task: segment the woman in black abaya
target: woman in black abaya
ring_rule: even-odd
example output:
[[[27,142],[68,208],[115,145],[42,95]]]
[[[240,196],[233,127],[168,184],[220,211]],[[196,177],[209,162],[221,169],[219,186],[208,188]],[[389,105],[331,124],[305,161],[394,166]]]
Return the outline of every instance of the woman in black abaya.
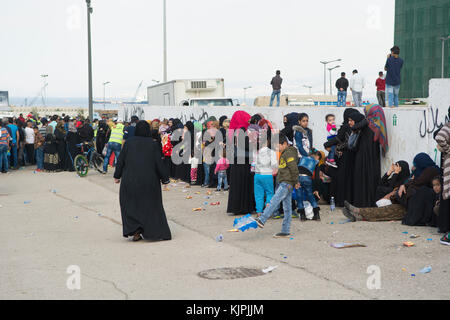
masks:
[[[171,234],[163,207],[161,187],[161,181],[164,185],[169,183],[169,177],[166,169],[163,164],[159,147],[153,140],[151,136],[149,124],[145,121],[140,121],[136,126],[135,137],[127,141],[122,150],[118,159],[114,175],[115,182],[120,184],[120,202],[123,227],[123,237],[133,236],[133,241],[138,241],[142,239],[158,241],[161,240],[171,240]]]
[[[348,147],[353,151],[355,155],[353,171],[353,205],[357,207],[374,207],[377,200],[376,195],[377,186],[380,184],[381,178],[380,151],[380,145],[378,140],[374,141],[374,133],[370,127],[368,122],[364,115],[357,111],[349,114],[349,123],[353,134],[358,135],[356,143],[352,146],[350,137]]]
[[[337,158],[336,163],[339,167],[337,169],[330,166],[325,166],[324,173],[332,178],[330,185],[330,195],[335,197],[335,202],[337,207],[344,207],[344,201],[353,202],[353,179],[354,153],[349,151],[345,146],[351,133],[351,129],[348,123],[349,119],[349,115],[353,112],[357,112],[357,110],[352,108],[347,108],[344,112],[344,120],[337,133],[337,136],[327,141],[324,145],[325,148],[330,148],[333,146],[337,146]]]

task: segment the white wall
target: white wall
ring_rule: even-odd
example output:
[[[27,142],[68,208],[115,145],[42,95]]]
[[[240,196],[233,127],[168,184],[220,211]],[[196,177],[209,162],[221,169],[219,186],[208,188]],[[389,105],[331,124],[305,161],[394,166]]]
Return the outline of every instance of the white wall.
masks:
[[[434,159],[439,161],[440,156],[436,148],[436,143],[433,138],[433,134],[446,120],[450,103],[450,79],[431,79],[430,86],[429,106],[390,108],[384,108],[387,125],[389,145],[389,150],[385,158],[382,158],[382,170],[387,170],[391,163],[400,160],[408,161],[412,166],[412,161],[415,155],[420,152],[426,152]],[[325,121],[325,116],[330,113],[335,114],[337,124],[342,123],[345,108],[331,107],[233,107],[226,108],[222,107],[213,108],[189,107],[165,107],[134,105],[119,110],[119,118],[128,121],[132,115],[136,114],[141,119],[151,120],[157,118],[179,118],[183,123],[190,120],[204,121],[211,116],[219,117],[225,114],[229,119],[236,110],[244,110],[250,114],[261,113],[278,128],[283,128],[283,116],[291,112],[306,112],[309,116],[309,126],[313,131],[313,143],[315,148],[322,150],[327,135]],[[394,126],[394,115],[398,120]],[[360,112],[364,113],[362,107]]]

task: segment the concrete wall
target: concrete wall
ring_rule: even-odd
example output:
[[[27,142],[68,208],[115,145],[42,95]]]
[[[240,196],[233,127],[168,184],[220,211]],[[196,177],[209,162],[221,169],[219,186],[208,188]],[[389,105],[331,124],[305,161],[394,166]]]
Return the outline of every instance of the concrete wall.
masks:
[[[447,121],[446,117],[450,103],[450,79],[431,79],[430,84],[430,93],[429,106],[417,107],[384,108],[388,132],[388,137],[390,148],[385,158],[382,158],[382,169],[387,170],[391,163],[400,160],[405,160],[411,164],[415,155],[420,152],[427,152],[434,159],[440,159],[433,136],[434,131],[438,130]],[[332,107],[235,107],[224,108],[176,107],[163,107],[139,105],[132,105],[119,110],[119,118],[128,121],[132,115],[136,114],[142,119],[151,120],[155,118],[179,118],[183,123],[190,120],[204,121],[211,116],[218,118],[223,115],[231,117],[235,111],[242,109],[252,115],[260,112],[278,128],[283,128],[283,116],[291,112],[306,112],[310,117],[309,126],[313,131],[313,143],[315,148],[322,150],[327,135],[325,121],[325,116],[330,113],[336,116],[337,124],[342,124],[344,108]],[[364,113],[362,107],[360,112]]]

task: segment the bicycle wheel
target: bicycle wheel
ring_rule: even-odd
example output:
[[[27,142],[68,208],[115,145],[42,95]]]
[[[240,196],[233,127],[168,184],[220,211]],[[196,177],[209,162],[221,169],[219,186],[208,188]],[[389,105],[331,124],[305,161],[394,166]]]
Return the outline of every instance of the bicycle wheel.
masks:
[[[80,154],[81,155],[77,155],[74,160],[74,166],[78,175],[81,177],[85,177],[87,175],[89,167],[89,164],[86,157],[85,156]]]
[[[92,155],[92,162],[95,168],[98,172],[103,173],[103,165],[104,161],[100,154],[94,151]]]

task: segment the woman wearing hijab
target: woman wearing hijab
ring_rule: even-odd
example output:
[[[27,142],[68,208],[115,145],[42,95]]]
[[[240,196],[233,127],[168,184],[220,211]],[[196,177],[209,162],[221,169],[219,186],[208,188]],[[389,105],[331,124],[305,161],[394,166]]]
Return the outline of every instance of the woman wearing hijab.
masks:
[[[188,143],[184,141],[184,140],[189,137],[189,143],[182,151],[182,158],[185,159],[186,157],[185,152],[189,152],[189,160],[192,156],[194,151],[192,147],[194,142],[194,127],[193,122],[189,121],[184,125],[183,142]],[[186,162],[186,164],[184,159],[183,162],[175,168],[177,169],[176,175],[177,179],[180,179],[185,182],[190,183],[191,179],[190,175],[191,167],[190,162]]]
[[[289,140],[289,141],[293,143],[294,139],[294,134],[293,127],[298,125],[299,123],[299,114],[294,112],[295,113],[290,113],[285,116],[283,122],[285,127],[281,130],[281,134],[282,132]]]
[[[246,111],[236,111],[233,115],[231,120],[229,129],[227,143],[233,143],[234,147],[234,158],[231,165],[230,174],[230,181],[228,201],[227,212],[230,215],[240,215],[255,212],[254,187],[254,177],[251,171],[249,140],[247,136],[243,139],[237,138],[241,135],[244,134],[248,127],[251,117]],[[238,143],[239,140],[245,142],[243,146]]]
[[[433,221],[433,211],[435,195],[432,189],[432,181],[441,172],[432,160],[426,153],[419,153],[414,159],[414,164],[412,176],[406,183],[402,184],[396,194],[391,199],[394,204],[378,208],[361,208],[355,207],[346,202],[343,214],[354,221],[362,220],[377,221],[402,220],[402,224],[414,226],[423,226]]]
[[[54,134],[54,139],[46,139],[46,147],[44,147],[44,153],[46,148],[48,152],[53,152],[53,142],[57,143],[56,144],[59,162],[59,168],[57,169],[64,170],[69,170],[69,165],[67,162],[67,148],[65,139],[67,133],[64,128],[64,124],[61,120],[57,125]],[[45,155],[44,158],[45,160]]]
[[[80,148],[76,146],[76,145],[81,143],[81,139],[79,135],[77,133],[77,129],[74,122],[70,121],[68,126],[69,130],[66,136],[66,145],[67,149],[66,158],[66,162],[67,166],[66,167],[68,171],[75,171],[74,165],[73,162],[75,158],[80,152]]]
[[[405,161],[399,161],[394,164],[392,164],[390,168],[381,179],[381,184],[377,188],[376,195],[376,199],[381,199],[396,190],[410,178],[411,172],[410,174],[409,164]]]
[[[349,123],[352,133],[348,141],[348,147],[355,155],[353,171],[353,204],[357,207],[374,207],[376,200],[376,188],[380,183],[381,177],[380,154],[380,145],[378,141],[374,139],[374,131],[369,127],[369,123],[363,114],[358,111],[349,114]]]
[[[43,167],[45,171],[55,172],[61,170],[61,163],[58,150],[59,148],[58,144],[57,144],[55,135],[51,134],[47,134],[45,138],[44,149],[44,160]],[[57,133],[58,129],[56,129],[55,134]],[[65,148],[65,141],[64,146]]]
[[[175,140],[173,139],[174,135],[177,131],[177,130],[181,130],[182,131],[184,127],[180,119],[176,118],[168,121],[172,123],[172,125],[169,129],[170,135],[170,140],[173,148],[174,148],[181,142],[182,136],[178,133],[177,132],[178,139]],[[170,161],[170,177],[174,179],[178,179],[177,175],[179,174],[179,165],[174,164],[173,161]],[[180,149],[177,156],[181,157],[181,152]]]
[[[351,129],[348,123],[349,121],[349,115],[358,110],[351,108],[347,108],[344,112],[343,116],[344,120],[335,137],[323,144],[326,149],[330,149],[332,146],[336,146],[337,154],[336,163],[338,167],[337,169],[330,166],[323,167],[323,171],[327,176],[331,177],[330,190],[330,196],[335,196],[335,202],[337,207],[343,207],[345,199],[351,203],[353,200],[353,179],[354,153],[349,151],[346,147],[348,139],[351,134]]]
[[[99,154],[103,156],[103,150],[107,140],[108,142],[109,137],[107,137],[108,132],[109,128],[105,120],[100,120],[96,138],[96,149]]]
[[[155,241],[171,239],[171,235],[163,205],[161,187],[161,183],[166,184],[170,183],[168,175],[161,158],[161,154],[157,145],[151,137],[150,127],[148,123],[140,120],[136,126],[135,137],[125,143],[118,159],[114,175],[115,182],[120,184],[120,202],[124,237],[133,236],[133,241],[138,241],[142,239]]]

